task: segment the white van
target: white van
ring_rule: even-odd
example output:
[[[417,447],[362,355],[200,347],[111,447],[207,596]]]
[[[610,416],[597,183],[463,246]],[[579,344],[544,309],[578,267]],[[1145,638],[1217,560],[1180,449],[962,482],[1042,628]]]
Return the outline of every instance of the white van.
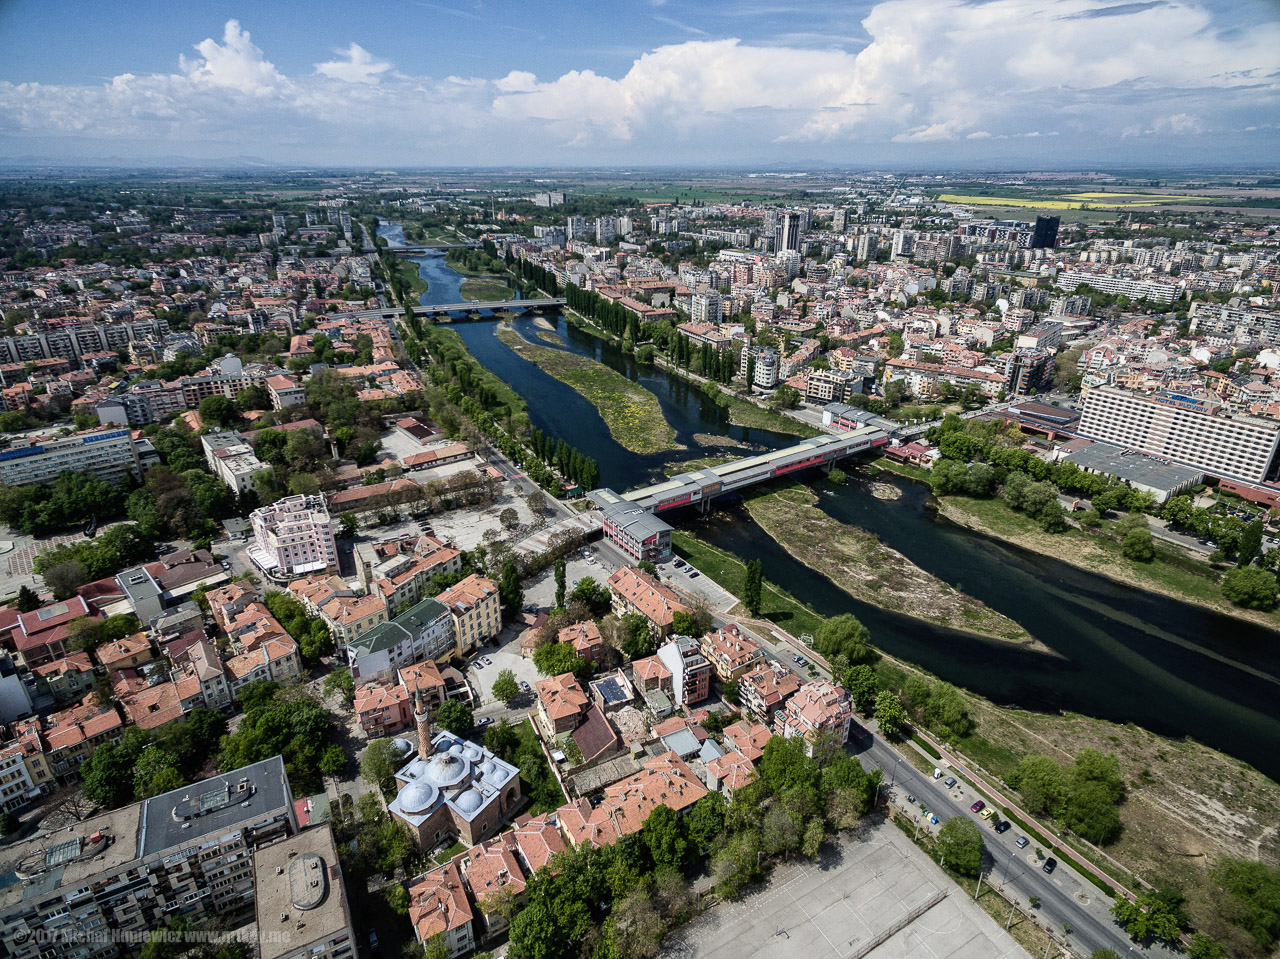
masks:
[[[933,778],[936,780],[942,778],[943,774],[942,769],[934,767],[936,768],[933,771]]]

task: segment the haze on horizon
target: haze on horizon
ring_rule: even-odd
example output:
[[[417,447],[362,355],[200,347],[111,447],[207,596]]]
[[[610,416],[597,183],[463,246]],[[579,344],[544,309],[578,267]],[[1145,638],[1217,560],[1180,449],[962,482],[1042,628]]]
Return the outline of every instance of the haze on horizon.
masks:
[[[1273,164],[1280,155],[1280,6],[1267,0],[880,0],[821,5],[781,0],[647,0],[607,10],[586,0],[557,2],[381,0],[357,7],[324,0],[307,4],[305,18],[280,0],[192,5],[143,0],[114,5],[13,0],[0,6],[0,29],[10,53],[0,71],[0,157],[71,163],[115,156],[140,163],[178,155],[212,161],[251,156],[282,164],[352,166],[803,166],[807,164],[1021,167]]]

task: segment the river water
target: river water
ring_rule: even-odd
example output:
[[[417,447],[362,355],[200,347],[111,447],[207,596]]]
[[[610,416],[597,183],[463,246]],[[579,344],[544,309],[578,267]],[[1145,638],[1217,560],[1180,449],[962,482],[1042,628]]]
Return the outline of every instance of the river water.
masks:
[[[839,491],[821,496],[819,505],[833,517],[868,530],[920,566],[1020,623],[1057,655],[1050,656],[940,627],[853,600],[825,577],[792,558],[739,507],[697,527],[700,536],[744,559],[762,559],[768,577],[825,616],[852,611],[868,626],[876,646],[1001,704],[1048,711],[1065,710],[1142,726],[1168,736],[1193,738],[1250,763],[1275,779],[1280,773],[1280,634],[1115,582],[1054,560],[991,540],[936,517],[926,488],[905,480],[891,483],[902,494],[896,501],[873,498],[864,482],[855,480]],[[743,451],[700,445],[694,434],[717,434],[758,447],[774,448],[795,441],[791,436],[730,426],[726,413],[680,379],[654,367],[640,367],[630,356],[548,313],[565,350],[600,361],[654,392],[685,451],[641,457],[614,443],[596,409],[579,394],[521,358],[498,340],[493,322],[458,323],[454,326],[478,360],[526,398],[533,423],[570,443],[597,459],[604,483],[621,490],[653,481],[665,462]],[[429,286],[422,303],[459,302],[461,277],[437,253],[414,258]],[[515,328],[537,343],[532,317],[517,318]],[[392,224],[378,230],[393,245],[404,240]]]

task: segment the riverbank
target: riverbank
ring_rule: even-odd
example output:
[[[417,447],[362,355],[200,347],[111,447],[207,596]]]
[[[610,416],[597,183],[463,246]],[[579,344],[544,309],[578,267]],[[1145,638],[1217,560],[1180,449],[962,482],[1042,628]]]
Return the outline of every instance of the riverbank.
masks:
[[[947,496],[938,498],[938,514],[950,522],[1125,584],[1173,598],[1273,629],[1280,628],[1280,611],[1267,612],[1243,609],[1228,602],[1221,594],[1220,574],[1209,566],[1187,557],[1175,547],[1157,538],[1153,542],[1157,558],[1148,564],[1127,559],[1121,552],[1119,543],[1106,534],[1106,523],[1096,534],[1074,526],[1058,534],[1046,533],[1030,518],[1013,510],[1002,500]]]
[[[763,485],[745,495],[744,505],[756,523],[797,560],[826,576],[854,599],[940,625],[1014,644],[1050,655],[1053,651],[1034,639],[1021,625],[916,566],[902,554],[883,545],[876,536],[835,519],[815,507],[819,495],[795,481],[780,488]]]
[[[1274,826],[1274,810],[1280,802],[1280,785],[1242,762],[1188,738],[1169,739],[1132,724],[1120,724],[1081,715],[1041,713],[1002,707],[965,689],[959,690],[975,729],[952,744],[972,768],[998,782],[1007,782],[1019,762],[1028,755],[1048,755],[1066,766],[1085,747],[1117,754],[1128,797],[1118,808],[1122,827],[1118,840],[1100,852],[1072,836],[1065,840],[1126,885],[1132,887],[1176,885],[1188,898],[1187,907],[1198,928],[1223,939],[1239,938],[1240,930],[1227,928],[1209,870],[1224,857],[1241,857],[1273,862],[1280,858],[1280,833]],[[738,557],[678,529],[672,539],[677,552],[722,586],[739,596],[745,581],[745,563]],[[763,617],[796,635],[815,632],[823,617],[766,578],[763,587]],[[882,652],[875,668],[882,686],[901,690],[912,675],[934,682],[929,671]],[[739,605],[734,615],[746,615]]]
[[[578,355],[537,345],[524,338],[505,322],[496,331],[497,338],[523,358],[572,388],[596,407],[614,439],[629,450],[639,454],[658,453],[682,448],[675,440],[675,430],[667,423],[657,399],[652,393],[603,364]]]
[[[477,302],[510,300],[513,295],[512,289],[499,278],[491,275],[476,275],[463,280],[460,286],[460,293],[464,301]]]
[[[385,265],[389,263],[410,293],[412,301],[417,302],[420,296],[428,290],[428,282],[420,276],[418,263],[400,256],[389,255],[382,258]]]

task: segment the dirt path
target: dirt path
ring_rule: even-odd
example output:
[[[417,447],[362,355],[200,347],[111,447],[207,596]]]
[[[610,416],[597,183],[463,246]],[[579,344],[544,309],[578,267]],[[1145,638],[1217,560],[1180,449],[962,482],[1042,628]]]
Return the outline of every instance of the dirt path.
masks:
[[[818,497],[805,487],[795,485],[748,498],[746,505],[754,520],[795,558],[829,577],[846,592],[864,602],[938,624],[1014,644],[1052,655],[1052,650],[1036,640],[1017,623],[912,564],[904,555],[883,545],[875,536],[855,527],[847,526],[813,506]]]

